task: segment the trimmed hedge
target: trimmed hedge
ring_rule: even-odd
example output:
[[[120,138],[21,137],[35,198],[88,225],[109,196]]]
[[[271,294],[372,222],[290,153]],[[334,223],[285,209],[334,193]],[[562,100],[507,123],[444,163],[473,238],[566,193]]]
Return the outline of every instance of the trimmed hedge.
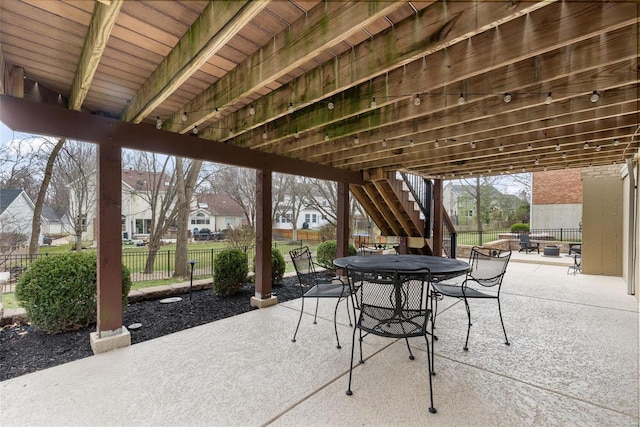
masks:
[[[47,333],[57,333],[80,328],[96,322],[97,308],[97,260],[95,252],[70,252],[63,254],[39,258],[33,262],[21,276],[16,287],[16,297],[21,306],[25,308],[28,320]],[[122,264],[122,304],[125,309],[127,302],[127,297],[131,287],[130,272],[126,266]]]
[[[215,294],[222,296],[232,295],[240,291],[247,280],[248,272],[248,258],[246,253],[238,249],[226,249],[219,252],[216,256],[214,262],[214,266],[213,289]]]
[[[317,247],[316,252],[317,263],[327,268],[333,269],[333,261],[335,260],[337,252],[337,242],[334,240],[329,240],[322,243]],[[348,254],[349,256],[357,254],[356,248],[351,244],[349,244],[348,249]]]
[[[524,232],[528,233],[530,230],[530,225],[526,223],[515,223],[510,227],[510,231],[514,233],[520,233]]]
[[[271,255],[272,269],[272,285],[281,284],[283,279],[284,274],[286,269],[286,265],[284,257],[279,249],[272,249]]]

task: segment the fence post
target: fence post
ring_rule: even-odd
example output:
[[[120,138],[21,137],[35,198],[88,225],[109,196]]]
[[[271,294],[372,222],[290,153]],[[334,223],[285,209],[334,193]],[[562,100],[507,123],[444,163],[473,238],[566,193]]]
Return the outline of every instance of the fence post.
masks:
[[[215,249],[211,248],[210,253],[210,269],[211,269],[210,273],[213,277],[214,269],[214,250]]]
[[[171,276],[170,269],[170,250],[167,250],[167,277],[169,277]]]
[[[563,228],[560,228],[560,241],[561,241],[565,240],[563,238]]]

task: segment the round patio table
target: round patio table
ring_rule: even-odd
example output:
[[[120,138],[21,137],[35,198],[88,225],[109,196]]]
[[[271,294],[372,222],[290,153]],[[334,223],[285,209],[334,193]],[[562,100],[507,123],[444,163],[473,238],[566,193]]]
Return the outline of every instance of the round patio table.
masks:
[[[468,263],[460,260],[435,256],[419,255],[366,255],[362,256],[350,256],[334,259],[334,265],[339,268],[346,268],[349,266],[385,271],[410,272],[425,271],[428,269],[433,277],[443,280],[464,274],[469,270],[470,266]]]

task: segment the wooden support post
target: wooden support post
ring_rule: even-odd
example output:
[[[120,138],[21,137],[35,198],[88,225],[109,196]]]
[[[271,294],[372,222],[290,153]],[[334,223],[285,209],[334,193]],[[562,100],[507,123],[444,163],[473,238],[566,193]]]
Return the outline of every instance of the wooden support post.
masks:
[[[121,148],[112,146],[100,145],[98,149],[97,180],[97,222],[98,226],[97,239],[98,243],[97,254],[97,331],[90,336],[90,342],[94,353],[101,353],[117,348],[129,346],[131,342],[129,333],[123,325],[122,294],[121,201]]]
[[[337,197],[337,252],[336,257],[343,257],[348,255],[349,233],[349,224],[350,220],[349,209],[349,185],[343,182],[337,182]]]
[[[260,170],[256,170],[256,265],[255,288],[255,296],[251,298],[250,305],[261,308],[273,305],[277,303],[277,298],[271,295],[272,287],[271,244],[272,246],[272,219],[271,215],[272,203],[272,176],[271,171]]]
[[[433,193],[434,204],[433,225],[433,245],[432,252],[434,256],[442,256],[443,252],[442,242],[443,238],[443,183],[441,179],[434,180]]]

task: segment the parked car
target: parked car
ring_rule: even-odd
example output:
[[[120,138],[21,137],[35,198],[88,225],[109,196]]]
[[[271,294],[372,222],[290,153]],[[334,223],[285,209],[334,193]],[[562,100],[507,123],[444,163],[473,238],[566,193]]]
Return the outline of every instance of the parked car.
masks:
[[[195,235],[195,240],[205,241],[208,240],[212,240],[212,235],[211,230],[207,228],[204,228],[199,230],[198,234]]]
[[[52,238],[48,236],[43,236],[43,245],[51,245],[52,243]]]

